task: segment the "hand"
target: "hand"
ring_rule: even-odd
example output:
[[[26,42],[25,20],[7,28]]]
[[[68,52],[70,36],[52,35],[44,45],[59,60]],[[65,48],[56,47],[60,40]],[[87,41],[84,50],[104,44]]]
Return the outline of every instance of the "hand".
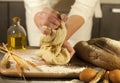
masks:
[[[65,41],[63,45],[63,47],[67,48],[67,49],[69,52],[72,58],[73,54],[74,56],[75,51],[68,41]]]
[[[34,18],[36,24],[43,34],[47,34],[46,35],[51,33],[51,32],[50,28],[57,29],[58,27],[59,26],[60,26],[61,21],[64,20],[65,20],[66,16],[65,14],[61,14],[61,15],[56,11],[50,8],[46,8],[48,7],[44,8],[43,9],[40,13],[39,11],[35,16],[35,20]],[[49,28],[43,28],[43,26],[47,26]]]

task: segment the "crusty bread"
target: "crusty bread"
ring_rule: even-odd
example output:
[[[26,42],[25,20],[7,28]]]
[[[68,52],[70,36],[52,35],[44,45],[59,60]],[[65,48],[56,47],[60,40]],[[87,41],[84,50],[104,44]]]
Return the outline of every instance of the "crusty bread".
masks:
[[[100,38],[92,39],[88,41],[81,41],[77,43],[74,47],[76,53],[75,54],[79,56],[79,57],[85,61],[86,61],[96,66],[98,66],[109,70],[116,69],[120,69],[120,42],[116,40],[115,40],[108,38],[102,37]]]

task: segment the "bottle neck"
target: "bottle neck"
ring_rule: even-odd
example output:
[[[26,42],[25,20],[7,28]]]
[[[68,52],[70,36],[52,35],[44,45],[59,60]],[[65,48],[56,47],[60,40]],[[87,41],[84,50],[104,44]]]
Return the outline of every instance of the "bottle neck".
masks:
[[[16,26],[20,26],[20,22],[19,21],[17,22],[13,22],[13,25]]]

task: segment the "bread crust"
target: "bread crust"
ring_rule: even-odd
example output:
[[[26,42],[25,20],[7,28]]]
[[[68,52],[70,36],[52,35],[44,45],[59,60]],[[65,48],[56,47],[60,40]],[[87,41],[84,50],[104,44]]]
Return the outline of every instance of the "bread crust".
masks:
[[[101,37],[103,38],[98,38],[87,41],[81,41],[77,43],[74,47],[75,51],[75,54],[85,61],[90,63],[96,66],[97,66],[110,70],[116,69],[120,69],[120,42],[109,38]]]

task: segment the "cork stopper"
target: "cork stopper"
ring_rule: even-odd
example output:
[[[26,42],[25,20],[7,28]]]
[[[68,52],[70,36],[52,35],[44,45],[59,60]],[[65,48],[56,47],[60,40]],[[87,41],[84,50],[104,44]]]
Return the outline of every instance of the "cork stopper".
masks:
[[[19,17],[13,17],[12,20],[13,22],[17,22],[21,20],[20,19]]]

